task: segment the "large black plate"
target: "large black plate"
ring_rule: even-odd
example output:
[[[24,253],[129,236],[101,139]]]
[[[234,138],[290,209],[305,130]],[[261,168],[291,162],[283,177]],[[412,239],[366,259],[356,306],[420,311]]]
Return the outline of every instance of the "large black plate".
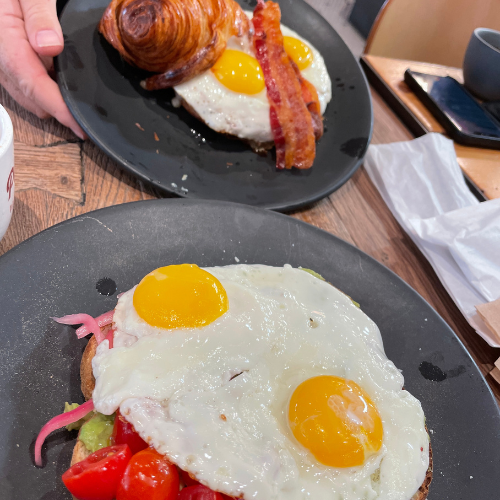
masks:
[[[146,92],[138,85],[145,73],[126,64],[97,31],[96,27],[109,0],[70,0],[64,10],[61,19],[65,40],[65,49],[56,64],[59,84],[64,98],[76,119],[94,142],[125,169],[166,192],[189,198],[233,201],[283,211],[300,207],[322,198],[341,186],[357,170],[371,137],[372,121],[371,102],[365,77],[356,60],[337,33],[321,16],[302,0],[280,0],[284,23],[309,40],[323,55],[332,81],[333,96],[325,115],[325,133],[317,147],[317,155],[313,168],[307,171],[276,171],[274,154],[263,157],[257,155],[243,142],[225,137],[211,130],[184,110],[171,106],[172,90]],[[252,10],[256,0],[240,0],[243,7]],[[154,140],[155,131],[161,141]]]
[[[328,280],[361,303],[362,309],[380,326],[387,354],[404,373],[406,388],[422,401],[431,434],[435,465],[430,499],[496,499],[500,490],[500,415],[495,400],[476,366],[460,342],[446,324],[422,298],[390,271],[356,248],[318,229],[288,217],[256,208],[226,203],[183,200],[156,200],[106,208],[59,224],[21,244],[0,259],[0,495],[1,499],[46,500],[70,499],[59,478],[68,466],[76,435],[61,430],[50,436],[44,452],[45,468],[39,469],[32,464],[33,441],[43,424],[61,411],[64,401],[83,402],[79,384],[79,365],[85,341],[76,339],[73,329],[55,324],[49,317],[79,312],[97,315],[113,308],[117,297],[99,295],[95,285],[103,278],[110,278],[117,283],[117,293],[127,290],[154,268],[171,263],[193,262],[203,266],[234,264],[237,257],[240,262],[303,266],[317,270]]]

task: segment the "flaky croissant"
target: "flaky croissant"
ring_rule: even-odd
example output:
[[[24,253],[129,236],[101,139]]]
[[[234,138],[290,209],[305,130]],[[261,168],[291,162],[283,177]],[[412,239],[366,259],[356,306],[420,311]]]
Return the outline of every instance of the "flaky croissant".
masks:
[[[241,36],[249,30],[249,21],[239,5],[233,0],[112,0],[100,21],[99,30],[113,47],[118,50],[124,59],[140,68],[159,74],[149,78],[141,83],[145,89],[152,90],[174,86],[194,77],[212,66],[225,50],[227,40],[234,35]]]

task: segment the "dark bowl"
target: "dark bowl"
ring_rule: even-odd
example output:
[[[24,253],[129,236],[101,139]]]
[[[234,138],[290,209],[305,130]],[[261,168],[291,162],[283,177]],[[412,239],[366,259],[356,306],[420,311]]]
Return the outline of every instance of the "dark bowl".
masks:
[[[476,28],[472,35],[465,56],[463,64],[464,82],[467,89],[481,99],[487,101],[493,101],[500,100],[500,32],[486,28]]]

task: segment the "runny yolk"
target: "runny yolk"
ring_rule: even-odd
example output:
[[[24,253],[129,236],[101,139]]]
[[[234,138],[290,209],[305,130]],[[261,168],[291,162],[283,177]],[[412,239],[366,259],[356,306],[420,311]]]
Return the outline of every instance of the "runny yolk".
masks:
[[[304,381],[294,391],[290,401],[288,416],[290,429],[299,443],[309,450],[320,463],[333,467],[350,467],[362,465],[366,459],[381,448],[383,436],[383,425],[377,409],[364,390],[353,381],[338,377],[325,375],[311,378]]]
[[[208,325],[225,313],[228,309],[228,298],[225,290],[217,278],[193,264],[184,264],[180,265],[172,265],[159,268],[146,275],[135,289],[133,297],[133,304],[136,311],[141,318],[152,326],[168,329],[181,328],[198,328]]]
[[[285,50],[288,55],[297,65],[300,71],[306,68],[312,63],[313,58],[313,54],[309,46],[304,43],[296,38],[287,36],[284,36],[284,46]]]
[[[265,85],[263,73],[259,63],[255,58],[241,51],[229,49],[226,49],[211,69],[215,77],[225,86],[234,92],[248,94],[256,94],[260,92],[264,89]]]

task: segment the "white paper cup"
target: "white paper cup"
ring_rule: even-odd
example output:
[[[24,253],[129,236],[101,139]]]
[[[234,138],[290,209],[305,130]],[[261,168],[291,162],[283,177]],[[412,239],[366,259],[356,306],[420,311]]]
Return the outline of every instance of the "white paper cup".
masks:
[[[0,104],[0,240],[2,239],[9,225],[11,218],[14,202],[14,161],[13,138],[13,125],[7,112]]]

